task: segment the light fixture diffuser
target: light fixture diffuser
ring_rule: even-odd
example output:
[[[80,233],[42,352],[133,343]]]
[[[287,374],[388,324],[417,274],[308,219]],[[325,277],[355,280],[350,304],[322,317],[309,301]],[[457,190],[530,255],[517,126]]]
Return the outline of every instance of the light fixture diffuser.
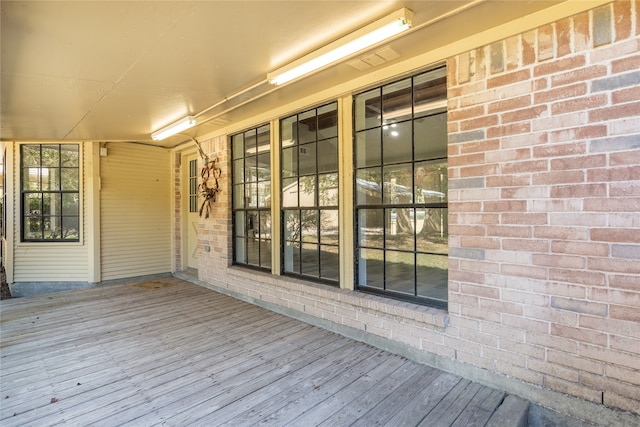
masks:
[[[298,60],[267,75],[270,84],[278,85],[288,82],[318,70],[324,67],[377,44],[394,36],[410,28],[413,12],[405,8],[403,8],[366,26]]]
[[[182,131],[190,128],[196,125],[196,118],[193,116],[186,116],[186,117],[159,130],[152,133],[151,136],[154,141],[157,141],[165,139]]]

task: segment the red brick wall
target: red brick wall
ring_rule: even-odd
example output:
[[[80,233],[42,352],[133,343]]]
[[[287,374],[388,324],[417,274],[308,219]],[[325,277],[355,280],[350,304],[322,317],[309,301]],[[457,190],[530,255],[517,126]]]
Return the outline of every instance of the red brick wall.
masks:
[[[449,99],[450,267],[450,326],[447,331],[459,360],[549,388],[599,403],[640,413],[640,50],[638,2],[620,1],[461,54],[448,60]]]

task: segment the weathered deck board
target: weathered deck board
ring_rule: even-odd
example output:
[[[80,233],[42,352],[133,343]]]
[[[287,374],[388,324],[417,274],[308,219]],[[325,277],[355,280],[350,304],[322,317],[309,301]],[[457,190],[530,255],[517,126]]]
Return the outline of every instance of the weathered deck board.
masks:
[[[434,368],[424,367],[418,374],[410,378],[382,401],[374,408],[358,419],[353,425],[358,426],[385,425],[397,414],[388,410],[388,408],[397,408],[399,414],[413,415],[416,418],[404,418],[403,425],[416,425],[424,417],[424,413],[411,413],[410,408],[404,409],[412,401],[413,397],[425,389],[429,389],[434,380],[442,373]],[[448,390],[445,386],[443,390]]]
[[[307,369],[316,369],[317,365],[321,365],[327,353],[334,351],[347,351],[348,343],[341,340],[336,340],[322,345],[310,352],[305,351],[294,358],[289,354],[283,358],[282,363],[277,363],[270,369],[263,372],[258,372],[251,376],[237,376],[222,387],[216,395],[204,402],[196,408],[193,407],[174,416],[168,418],[166,425],[183,425],[202,420],[199,425],[211,425],[202,422],[204,417],[217,412],[216,418],[221,419],[227,417],[221,413],[224,408],[234,415],[240,399],[245,398],[241,403],[245,403],[248,397],[256,394],[264,399],[277,392],[282,381],[290,381],[294,377],[296,381],[300,376],[300,370]],[[250,403],[245,405],[250,408]]]
[[[278,401],[271,412],[264,411],[256,418],[256,424],[269,425],[284,425],[291,422],[301,414],[305,413],[310,415],[311,411],[320,409],[324,419],[344,406],[344,402],[331,402],[331,398],[364,376],[375,375],[374,370],[388,370],[390,365],[386,364],[387,360],[394,360],[399,362],[399,358],[383,357],[387,355],[381,350],[375,352],[364,358],[361,362],[342,371],[332,370],[331,375],[325,382],[314,384],[305,384],[297,390],[296,396],[283,401],[276,396],[270,399],[274,403]],[[306,425],[314,425],[307,422]]]
[[[1,302],[1,381],[0,422],[3,426],[68,424],[104,426],[265,425],[314,426],[367,425],[484,425],[503,399],[504,394],[347,338],[174,278],[162,278],[142,282],[124,283],[36,297],[9,300]]]
[[[235,400],[221,410],[219,414],[213,413],[208,414],[201,420],[206,423],[215,421],[216,423],[224,421],[223,425],[235,426],[240,425],[253,425],[266,415],[275,412],[288,403],[297,399],[324,383],[338,372],[343,372],[346,367],[361,363],[373,356],[375,350],[371,348],[360,348],[353,351],[341,351],[328,355],[323,355],[321,360],[314,364],[306,365],[292,375],[288,373],[287,377],[270,383],[267,387],[260,389],[258,393],[252,393]]]
[[[486,388],[482,388],[476,395],[473,404],[469,404],[451,425],[457,427],[464,427],[483,426],[488,418],[501,403],[505,397],[505,393],[500,391]]]
[[[453,388],[460,380],[460,377],[445,373],[441,373],[428,387],[418,390],[402,411],[392,414],[388,424],[396,426],[411,426],[418,425],[424,417],[432,411],[436,406]]]
[[[209,395],[208,390],[212,387],[225,384],[231,385],[241,375],[250,376],[270,367],[265,361],[265,354],[255,353],[253,358],[228,357],[223,360],[219,361],[214,358],[201,360],[197,363],[191,365],[189,371],[185,374],[182,369],[176,369],[169,375],[159,375],[154,378],[149,378],[141,383],[148,390],[147,394],[149,400],[129,407],[109,417],[104,421],[113,421],[113,425],[118,425],[129,419],[142,418],[149,414],[148,419],[152,422],[158,419],[160,410],[170,414],[177,413],[186,408],[189,397],[197,399],[198,396]],[[268,351],[270,356],[277,357],[284,357],[291,349],[287,346],[278,346],[272,343],[263,346],[263,351]],[[292,335],[286,338],[302,343],[307,333],[307,329],[302,329],[294,333],[300,337],[296,338]]]
[[[383,381],[389,374],[411,363],[402,357],[398,356],[383,354],[376,367],[364,375],[361,376],[349,383],[344,384],[340,390],[329,396],[318,405],[304,412],[300,411],[297,415],[294,413],[295,418],[286,425],[298,426],[302,427],[312,425],[318,425],[322,422],[340,412],[346,407],[351,406],[353,401],[379,381]],[[289,412],[295,412],[295,408],[291,408]],[[275,425],[285,425],[276,423]]]

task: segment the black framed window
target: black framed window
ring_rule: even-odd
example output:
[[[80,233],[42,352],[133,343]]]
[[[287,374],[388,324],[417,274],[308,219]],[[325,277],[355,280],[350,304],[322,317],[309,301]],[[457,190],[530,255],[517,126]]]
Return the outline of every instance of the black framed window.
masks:
[[[282,270],[285,274],[298,275],[337,285],[339,280],[338,223],[338,119],[337,102],[305,111],[280,120],[282,239],[283,245]]]
[[[80,225],[80,173],[79,144],[26,144],[21,146],[20,156],[21,160],[21,233],[22,241],[35,242],[50,242],[54,241],[73,242],[79,241]]]
[[[271,266],[271,177],[270,154],[270,125],[264,125],[238,134],[231,136],[233,171],[233,218],[234,240],[234,263],[270,270]]]
[[[194,159],[189,161],[189,212],[192,213],[198,212],[198,160]]]
[[[448,215],[446,71],[443,67],[370,90],[354,96],[354,169],[356,241],[356,285],[357,289],[440,307],[447,307],[448,259]]]

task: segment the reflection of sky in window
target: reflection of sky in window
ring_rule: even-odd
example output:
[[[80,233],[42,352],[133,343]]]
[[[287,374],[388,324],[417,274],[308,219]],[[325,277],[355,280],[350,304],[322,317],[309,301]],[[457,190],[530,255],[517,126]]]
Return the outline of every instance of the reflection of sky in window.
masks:
[[[48,177],[49,175],[49,169],[47,168],[29,168],[29,173],[30,177],[37,177],[41,176],[44,177]]]

